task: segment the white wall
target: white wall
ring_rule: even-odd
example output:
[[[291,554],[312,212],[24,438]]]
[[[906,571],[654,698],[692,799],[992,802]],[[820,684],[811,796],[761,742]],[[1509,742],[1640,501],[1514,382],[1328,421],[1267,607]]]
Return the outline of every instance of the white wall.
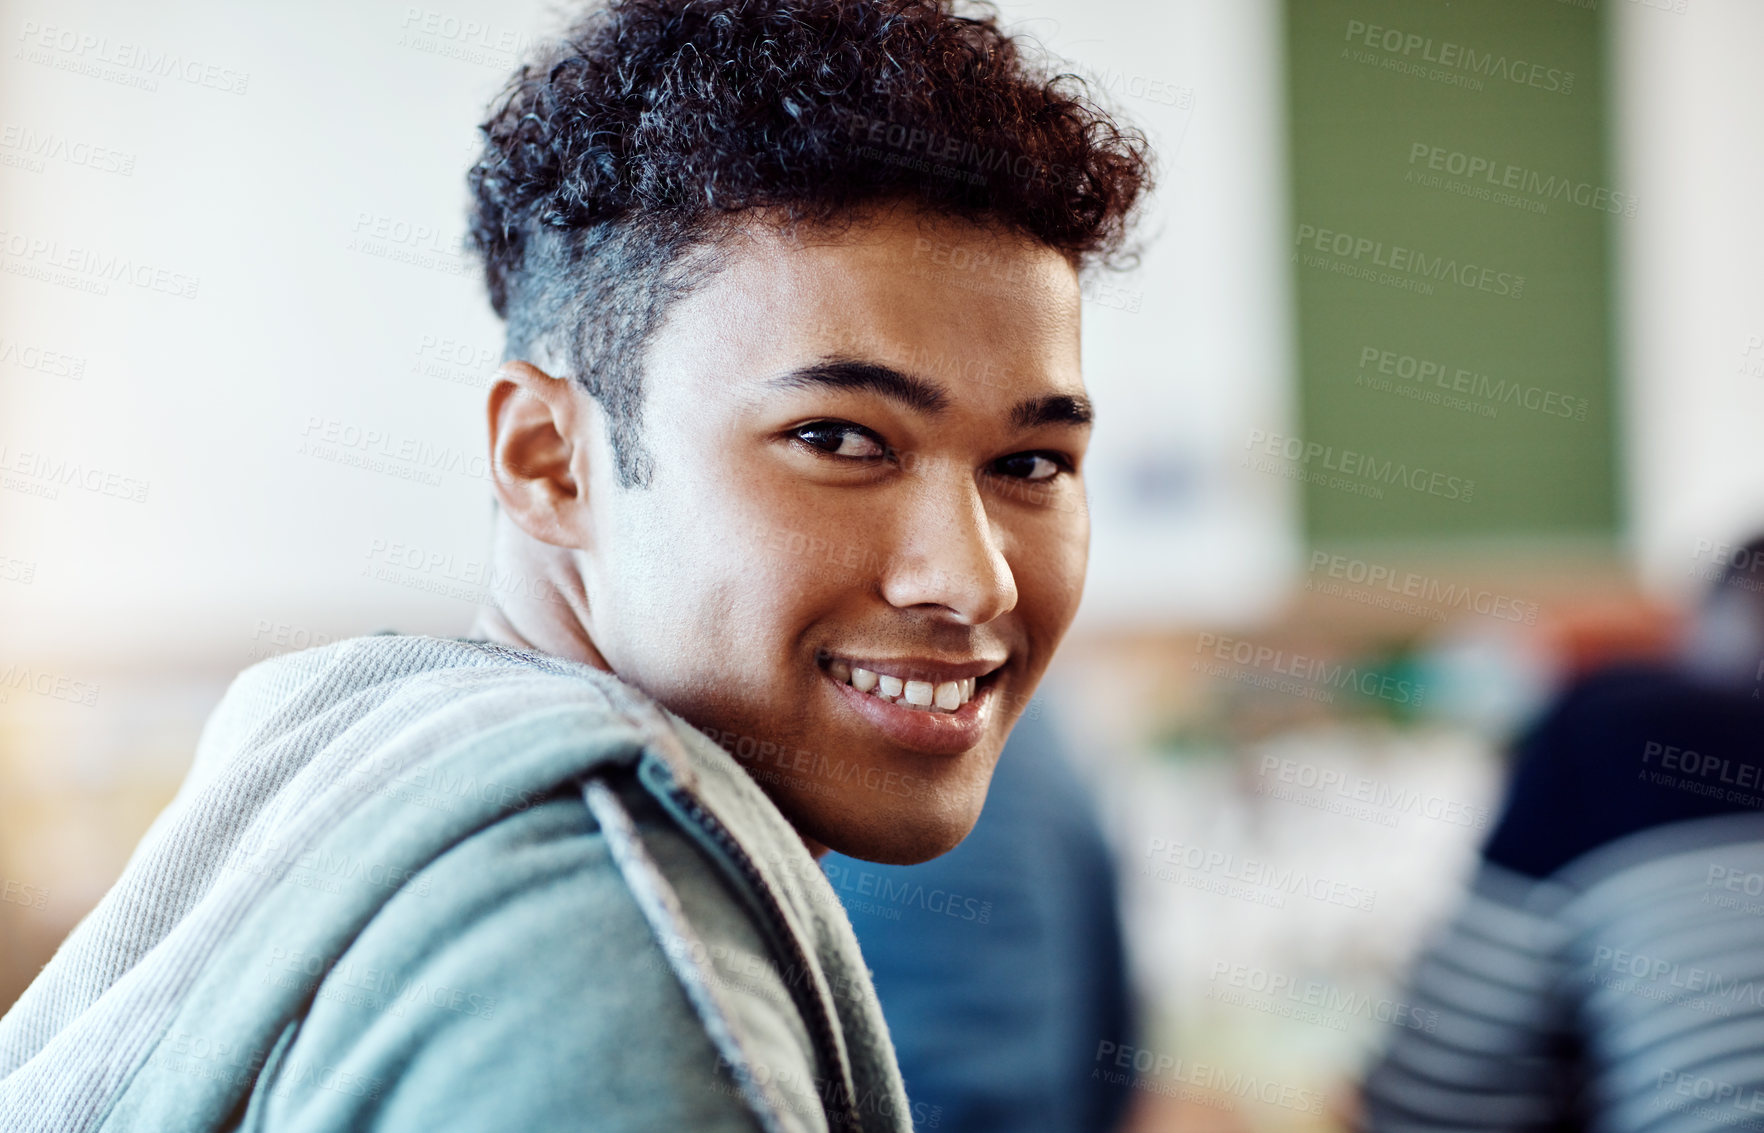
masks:
[[[461,378],[489,372],[499,351],[499,327],[458,258],[467,160],[479,111],[509,70],[506,52],[485,66],[435,53],[434,47],[472,48],[460,39],[409,37],[403,4],[240,5],[192,0],[151,4],[25,0],[0,7],[7,58],[0,80],[9,166],[0,166],[0,227],[8,236],[0,263],[0,463],[12,469],[31,452],[129,478],[108,483],[112,492],[146,482],[144,502],[64,485],[54,500],[0,487],[0,555],[33,564],[30,585],[0,583],[0,646],[8,657],[166,658],[235,650],[263,621],[302,634],[354,634],[385,626],[464,632],[469,605],[361,576],[376,538],[478,556],[488,530],[484,482],[447,471],[431,486],[299,454],[328,421],[385,434],[391,450],[407,439],[478,454],[485,444],[475,389],[411,372],[443,340],[462,342],[490,364],[458,367]],[[119,281],[100,295],[15,274],[56,260],[85,282],[125,261],[173,289],[195,279],[193,299]],[[529,24],[505,5],[459,3],[450,10],[518,36]],[[22,366],[26,348],[76,355],[85,365],[78,381]],[[92,145],[125,153],[113,172],[75,163]],[[154,76],[168,54],[181,71]],[[361,247],[380,224],[389,238]],[[416,265],[371,253],[409,253]]]
[[[1645,578],[1663,594],[1685,596],[1702,584],[1692,570],[1711,566],[1708,544],[1739,541],[1764,528],[1764,212],[1764,74],[1757,59],[1764,44],[1764,7],[1751,0],[1681,0],[1652,0],[1652,4],[1615,0],[1612,79],[1617,180],[1640,196],[1636,217],[1617,223],[1619,263],[1617,327],[1626,368],[1628,475],[1633,548]]]

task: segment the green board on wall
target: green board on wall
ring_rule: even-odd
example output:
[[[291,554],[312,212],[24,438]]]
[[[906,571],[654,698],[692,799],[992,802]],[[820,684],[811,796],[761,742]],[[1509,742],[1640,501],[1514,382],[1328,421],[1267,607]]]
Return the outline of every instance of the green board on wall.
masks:
[[[1608,173],[1603,31],[1598,13],[1570,0],[1289,0],[1286,6],[1292,164],[1291,265],[1296,287],[1300,384],[1299,436],[1256,438],[1254,452],[1302,478],[1308,536],[1314,544],[1375,540],[1609,538],[1618,523],[1609,319],[1608,233],[1644,206],[1612,184]]]

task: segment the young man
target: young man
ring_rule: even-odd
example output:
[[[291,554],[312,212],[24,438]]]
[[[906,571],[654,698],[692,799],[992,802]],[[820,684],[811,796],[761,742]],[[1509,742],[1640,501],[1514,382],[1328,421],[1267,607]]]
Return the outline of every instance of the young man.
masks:
[[[921,862],[957,845],[976,821],[999,750],[1073,616],[1086,568],[1087,521],[1080,475],[1091,412],[1079,371],[1079,269],[1116,252],[1149,175],[1143,142],[1025,62],[989,19],[965,20],[933,0],[635,0],[596,9],[516,76],[485,124],[486,150],[472,172],[472,230],[509,346],[487,407],[494,470],[496,594],[466,639],[376,635],[281,657],[242,673],[206,727],[190,776],[110,892],[0,1025],[0,1128],[908,1129],[914,1122],[871,985],[838,899],[814,861],[827,848],[881,863]]]

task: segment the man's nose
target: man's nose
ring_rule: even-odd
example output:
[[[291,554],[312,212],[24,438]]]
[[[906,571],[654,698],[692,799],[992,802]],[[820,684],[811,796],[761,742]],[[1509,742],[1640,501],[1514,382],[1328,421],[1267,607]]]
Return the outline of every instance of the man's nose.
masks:
[[[911,503],[901,511],[896,547],[890,557],[882,585],[883,596],[895,607],[940,606],[950,610],[963,625],[983,625],[1012,610],[1019,599],[1013,572],[1005,556],[999,532],[988,514],[975,476],[938,475],[915,487]]]

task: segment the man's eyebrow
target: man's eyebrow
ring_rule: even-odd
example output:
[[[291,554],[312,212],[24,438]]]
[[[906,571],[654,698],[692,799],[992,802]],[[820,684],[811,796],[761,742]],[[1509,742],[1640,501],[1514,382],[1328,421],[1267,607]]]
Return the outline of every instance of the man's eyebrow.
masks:
[[[950,399],[947,391],[938,384],[879,363],[838,356],[831,356],[772,379],[770,385],[780,388],[811,388],[815,387],[872,392],[901,403],[909,408],[928,414],[939,414],[948,407]]]
[[[1056,424],[1087,426],[1092,423],[1094,415],[1092,404],[1086,396],[1059,394],[1030,399],[1019,403],[1011,412],[1012,427],[1026,430],[1045,425]]]
[[[833,354],[774,378],[768,384],[775,388],[821,388],[873,392],[915,410],[932,415],[941,414],[951,404],[948,392],[942,385],[877,362]],[[1094,415],[1091,401],[1084,395],[1053,394],[1024,400],[1013,408],[1009,417],[1012,428],[1026,430],[1047,425],[1089,426]]]

